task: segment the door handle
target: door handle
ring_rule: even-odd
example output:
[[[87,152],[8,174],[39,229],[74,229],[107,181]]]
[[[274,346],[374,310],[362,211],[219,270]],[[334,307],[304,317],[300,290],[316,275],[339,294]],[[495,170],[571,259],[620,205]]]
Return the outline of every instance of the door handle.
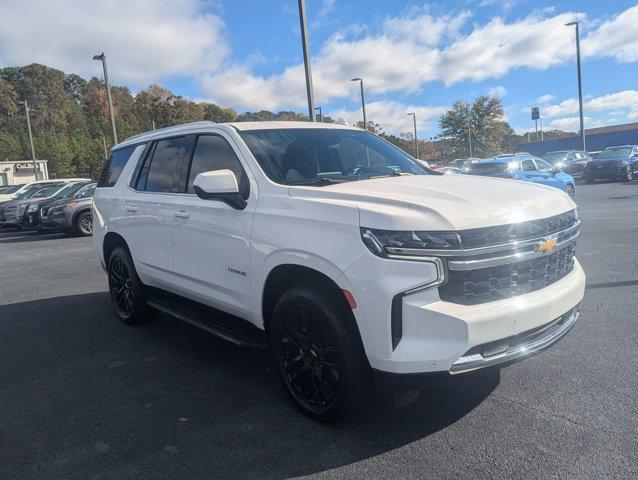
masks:
[[[175,211],[174,210],[173,215],[175,218],[188,218],[190,217],[190,213],[187,211]]]
[[[126,211],[134,213],[139,211],[137,210],[140,209],[136,206],[130,205],[128,205],[124,208],[126,208]]]

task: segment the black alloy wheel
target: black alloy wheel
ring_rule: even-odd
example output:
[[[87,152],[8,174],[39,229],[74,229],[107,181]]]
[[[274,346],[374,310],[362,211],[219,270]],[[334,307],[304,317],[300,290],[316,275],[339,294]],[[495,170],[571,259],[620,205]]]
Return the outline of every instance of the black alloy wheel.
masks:
[[[144,287],[138,277],[129,254],[123,247],[116,247],[111,254],[108,265],[108,283],[112,303],[116,313],[123,322],[130,324],[137,324],[142,323],[151,319],[154,312],[147,304]]]
[[[305,413],[321,421],[334,421],[348,413],[356,411],[359,406],[367,401],[369,390],[369,366],[359,339],[347,325],[350,319],[345,318],[345,313],[340,305],[335,305],[335,299],[306,287],[297,287],[286,292],[278,302],[274,312],[270,332],[271,348],[274,354],[280,376],[289,394],[300,409]]]

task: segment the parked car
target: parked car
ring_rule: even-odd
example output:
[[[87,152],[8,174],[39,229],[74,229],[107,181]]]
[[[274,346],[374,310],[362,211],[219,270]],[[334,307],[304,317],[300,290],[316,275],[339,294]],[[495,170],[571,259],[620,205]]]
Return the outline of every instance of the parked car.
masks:
[[[31,191],[39,186],[44,186],[52,184],[57,182],[58,183],[61,181],[79,181],[88,180],[90,179],[76,178],[69,178],[65,179],[57,179],[39,180],[15,186],[9,191],[0,192],[0,202],[10,201],[19,198],[23,194],[30,190]]]
[[[0,196],[3,195],[12,195],[22,188],[24,184],[18,184],[16,185],[12,185],[4,186],[0,187]]]
[[[596,158],[587,163],[584,174],[585,179],[587,183],[592,183],[598,179],[612,179],[627,182],[631,182],[638,170],[638,145],[627,145],[625,146],[609,147],[599,153]]]
[[[464,171],[471,165],[480,161],[480,159],[478,158],[469,158],[465,159],[456,159],[449,163],[448,166],[458,168]]]
[[[444,174],[448,174],[456,175],[463,174],[463,170],[460,169],[460,168],[446,166],[436,169],[436,172],[437,171]]]
[[[587,152],[572,150],[568,150],[566,151],[561,151],[549,152],[541,157],[560,171],[568,174],[575,178],[583,178],[585,167],[588,161],[592,160],[592,158]]]
[[[0,226],[5,227],[11,227],[16,226],[19,206],[25,201],[36,195],[48,190],[51,186],[60,184],[59,180],[58,182],[51,182],[35,184],[23,191],[14,199],[5,201],[0,204]]]
[[[507,158],[501,158],[487,159],[470,166],[465,173],[473,175],[478,175],[512,179],[536,183],[560,189],[567,193],[572,198],[575,194],[575,180],[569,175],[559,171],[542,159],[531,155],[517,155]]]
[[[61,231],[69,235],[86,236],[92,235],[93,229],[92,213],[93,195],[96,185],[95,181],[82,187],[72,196],[68,198],[56,200],[40,208],[41,227],[45,230],[54,230]]]
[[[576,321],[585,286],[585,275],[574,255],[579,222],[574,202],[565,194],[533,185],[465,175],[441,175],[424,168],[398,148],[365,130],[333,124],[298,122],[242,122],[227,124],[199,122],[159,130],[127,139],[113,149],[94,194],[94,242],[96,253],[107,273],[110,296],[116,316],[128,325],[149,321],[157,311],[165,312],[239,345],[269,346],[286,392],[303,412],[325,422],[364,409],[375,376],[404,377],[408,374],[459,374],[519,360],[549,347],[565,335]]]
[[[91,184],[91,182],[77,182],[74,181],[63,184],[63,188],[59,189],[51,196],[43,196],[39,198],[33,198],[27,203],[22,215],[17,220],[17,224],[24,229],[35,230],[42,230],[42,209],[59,200],[73,198]],[[50,195],[50,191],[45,193]]]

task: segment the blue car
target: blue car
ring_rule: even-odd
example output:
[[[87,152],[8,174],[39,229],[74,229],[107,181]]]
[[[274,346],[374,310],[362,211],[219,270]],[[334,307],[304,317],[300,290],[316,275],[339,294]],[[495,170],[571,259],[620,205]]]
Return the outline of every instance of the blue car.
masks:
[[[638,146],[634,145],[609,147],[599,153],[596,158],[590,161],[585,165],[584,178],[587,183],[592,183],[597,179],[613,179],[626,182],[630,182],[634,177],[638,171]]]
[[[550,164],[542,159],[528,154],[482,160],[469,166],[465,172],[468,174],[497,177],[502,178],[508,178],[542,184],[563,190],[572,198],[575,194],[575,185],[574,178],[568,174],[559,171]]]

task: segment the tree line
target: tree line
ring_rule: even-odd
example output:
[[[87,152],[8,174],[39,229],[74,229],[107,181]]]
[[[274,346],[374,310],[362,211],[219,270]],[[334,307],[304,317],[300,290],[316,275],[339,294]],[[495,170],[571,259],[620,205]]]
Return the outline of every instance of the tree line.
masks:
[[[75,74],[70,74],[39,64],[17,67],[0,68],[0,161],[30,159],[30,146],[22,102],[25,98],[29,103],[36,158],[49,160],[48,166],[51,177],[78,176],[97,178],[112,144],[108,105],[103,81],[95,77],[87,80]],[[287,120],[308,121],[307,115],[291,111],[270,112],[266,110],[240,113],[233,109],[206,102],[195,102],[154,84],[133,95],[126,86],[111,86],[117,131],[120,139],[156,128],[200,120],[220,122]],[[503,108],[499,98],[480,97],[470,104],[458,101],[440,119],[441,136],[449,138],[452,145],[450,156],[466,155],[469,122],[475,156],[487,156],[513,149],[520,139],[503,119]],[[372,121],[367,128],[413,155],[414,149],[411,132],[397,136],[385,134],[381,125]],[[419,158],[432,159],[432,141],[419,140]],[[333,122],[330,117],[324,116],[324,122]]]

